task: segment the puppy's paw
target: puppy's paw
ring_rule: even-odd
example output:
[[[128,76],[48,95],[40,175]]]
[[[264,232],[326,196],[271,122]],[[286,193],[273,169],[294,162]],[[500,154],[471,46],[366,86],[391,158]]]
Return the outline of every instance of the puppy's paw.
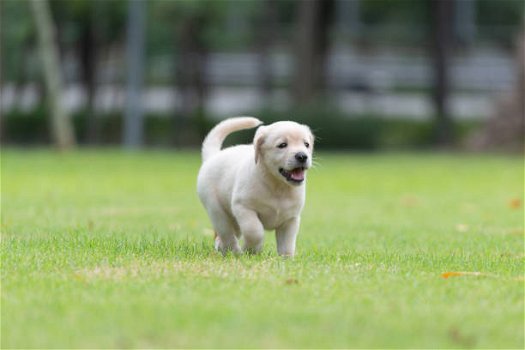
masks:
[[[216,251],[219,251],[220,249],[220,242],[221,244],[220,238],[216,232],[214,232],[214,247]]]

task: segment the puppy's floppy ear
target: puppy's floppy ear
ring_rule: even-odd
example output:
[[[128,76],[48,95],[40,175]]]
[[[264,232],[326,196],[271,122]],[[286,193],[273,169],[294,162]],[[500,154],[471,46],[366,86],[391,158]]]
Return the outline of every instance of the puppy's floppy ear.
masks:
[[[261,154],[261,149],[263,144],[265,140],[265,135],[263,130],[265,126],[260,126],[257,130],[254,139],[253,143],[255,148],[255,163],[257,164]]]
[[[311,130],[308,126],[304,125],[307,129],[309,135],[309,139],[312,149],[313,149],[314,144],[315,140],[315,136],[313,134]]]

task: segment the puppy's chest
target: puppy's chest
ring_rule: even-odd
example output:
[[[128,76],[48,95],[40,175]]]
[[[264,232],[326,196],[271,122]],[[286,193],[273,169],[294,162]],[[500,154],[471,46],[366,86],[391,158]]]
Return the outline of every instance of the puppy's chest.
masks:
[[[290,219],[299,215],[303,204],[297,201],[287,200],[282,200],[280,201],[274,201],[266,203],[260,206],[257,211],[259,218],[265,229],[270,230],[274,229],[280,226],[285,222]]]

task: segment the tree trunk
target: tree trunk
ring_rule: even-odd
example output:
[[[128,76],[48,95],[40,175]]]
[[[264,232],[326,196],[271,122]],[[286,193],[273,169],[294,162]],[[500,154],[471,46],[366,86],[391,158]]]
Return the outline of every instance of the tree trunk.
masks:
[[[143,145],[143,117],[142,92],[144,61],[145,18],[145,2],[142,0],[130,0],[128,7],[128,19],[126,52],[127,58],[127,81],[126,104],[123,135],[124,145],[127,148],[137,148]]]
[[[453,16],[454,4],[453,0],[430,1],[431,16],[432,24],[431,56],[433,68],[433,82],[432,97],[435,109],[436,126],[435,129],[435,137],[437,145],[442,146],[450,146],[453,142],[453,127],[449,109],[450,81],[449,76],[450,54],[452,42]]]
[[[297,33],[296,42],[295,62],[296,68],[293,86],[294,101],[298,105],[309,103],[316,99],[325,86],[325,59],[328,47],[328,41],[329,27],[332,21],[334,4],[334,0],[305,0],[298,3]]]
[[[85,136],[87,143],[94,144],[98,141],[99,135],[99,125],[95,105],[96,89],[97,67],[98,49],[100,42],[99,24],[100,6],[103,6],[104,2],[88,3],[89,9],[89,14],[85,21],[81,38],[79,42],[79,52],[83,82],[86,94],[86,110],[87,126]]]
[[[207,21],[207,17],[206,13],[201,13],[190,16],[182,21],[180,30],[177,34],[179,43],[179,62],[177,62],[177,76],[178,86],[181,98],[181,109],[176,115],[174,119],[174,144],[178,146],[184,146],[193,145],[200,141],[200,136],[198,131],[192,125],[198,125],[200,121],[194,119],[203,119],[205,111],[205,104],[208,93],[208,85],[206,77],[207,51],[203,37],[203,31]]]
[[[274,39],[278,23],[275,21],[277,9],[275,8],[276,4],[274,0],[263,0],[261,3],[261,10],[256,30],[257,34],[256,47],[258,59],[258,67],[259,89],[263,107],[269,106],[272,90],[272,66],[271,53],[272,43]]]
[[[40,53],[43,65],[44,78],[47,88],[50,105],[52,138],[56,146],[60,149],[68,149],[75,145],[75,140],[74,131],[70,116],[63,105],[62,86],[62,75],[60,69],[58,50],[56,43],[54,41],[55,33],[48,1],[46,0],[32,0],[31,5],[36,24],[38,35]]]

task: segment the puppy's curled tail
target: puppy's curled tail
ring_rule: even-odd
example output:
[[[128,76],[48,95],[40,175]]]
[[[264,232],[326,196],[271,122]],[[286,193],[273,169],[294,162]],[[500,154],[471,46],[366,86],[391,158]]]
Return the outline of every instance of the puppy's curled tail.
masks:
[[[226,137],[230,134],[236,131],[253,128],[258,126],[263,123],[255,117],[242,116],[244,117],[236,117],[227,119],[219,123],[209,132],[202,144],[202,160],[205,161],[221,150],[222,144]]]

